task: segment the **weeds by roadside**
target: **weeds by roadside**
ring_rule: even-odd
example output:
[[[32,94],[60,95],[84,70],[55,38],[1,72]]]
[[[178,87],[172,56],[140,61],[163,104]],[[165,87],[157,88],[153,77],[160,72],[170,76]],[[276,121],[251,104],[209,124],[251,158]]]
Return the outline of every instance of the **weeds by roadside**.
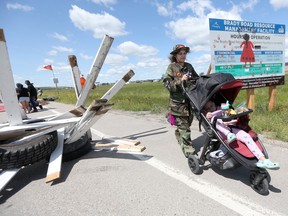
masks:
[[[288,99],[287,101],[288,84],[276,86],[276,106],[270,113],[268,110],[268,88],[257,88],[254,90],[255,96],[255,109],[252,114],[250,124],[253,129],[259,133],[265,134],[271,138],[288,142],[288,127],[287,123],[288,109]],[[168,102],[168,91],[163,86],[161,82],[146,82],[142,83],[135,83],[127,84],[109,101],[114,104],[113,109],[117,110],[132,111],[148,111],[154,114],[162,114],[164,115],[167,110]],[[59,88],[59,97],[58,102],[69,104],[76,104],[76,99],[74,88]],[[94,99],[99,99],[110,89],[112,85],[103,85],[95,88],[92,92],[87,103],[88,105]],[[236,105],[246,100],[246,90],[241,90],[234,103]],[[57,96],[57,91],[53,88],[41,88],[45,90],[42,97],[53,96]],[[286,74],[286,81],[288,76]]]

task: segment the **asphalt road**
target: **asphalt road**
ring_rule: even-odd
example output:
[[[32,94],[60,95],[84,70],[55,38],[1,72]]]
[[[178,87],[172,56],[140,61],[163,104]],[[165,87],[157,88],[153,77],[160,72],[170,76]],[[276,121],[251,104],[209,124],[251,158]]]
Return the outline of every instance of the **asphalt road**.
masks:
[[[137,215],[180,215],[219,215],[223,216],[246,215],[287,215],[287,195],[288,187],[287,180],[288,176],[287,163],[288,143],[263,139],[271,159],[280,163],[281,169],[277,171],[269,171],[272,179],[269,189],[271,193],[267,196],[263,196],[253,191],[249,184],[249,171],[242,167],[237,169],[222,171],[207,166],[202,175],[194,175],[188,167],[187,160],[183,155],[174,137],[174,128],[165,121],[164,116],[148,115],[141,113],[124,112],[111,110],[107,113],[92,127],[93,141],[101,140],[95,135],[96,131],[112,136],[140,141],[146,148],[143,152],[95,150],[80,158],[62,164],[61,179],[51,183],[44,183],[47,171],[47,165],[45,161],[23,168],[0,193],[0,216],[18,216],[43,215],[50,216],[59,215],[63,216],[102,215],[132,216]],[[43,109],[37,113],[27,114],[32,118],[65,112],[74,106],[52,102]],[[200,147],[203,140],[203,132],[198,131],[198,122],[194,121],[192,128],[192,138],[195,144]],[[0,122],[6,122],[5,112],[0,112]]]

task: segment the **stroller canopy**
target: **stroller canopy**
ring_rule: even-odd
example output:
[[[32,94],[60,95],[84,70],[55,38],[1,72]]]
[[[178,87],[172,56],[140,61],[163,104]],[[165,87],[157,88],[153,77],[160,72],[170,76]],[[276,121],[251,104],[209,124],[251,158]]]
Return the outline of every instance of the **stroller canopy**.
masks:
[[[224,103],[228,100],[231,105],[237,96],[243,85],[242,81],[234,78],[232,74],[226,73],[212,73],[214,74],[200,76],[195,85],[190,87],[189,89],[185,89],[186,94],[189,98],[197,110],[201,111],[202,109],[209,100],[212,99],[215,101],[216,105],[219,105],[220,103]]]

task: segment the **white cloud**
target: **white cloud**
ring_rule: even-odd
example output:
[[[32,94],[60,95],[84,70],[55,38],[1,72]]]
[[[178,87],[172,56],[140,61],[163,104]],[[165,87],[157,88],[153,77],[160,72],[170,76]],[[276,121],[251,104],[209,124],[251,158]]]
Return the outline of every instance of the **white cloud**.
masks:
[[[250,8],[254,6],[257,2],[257,0],[251,0],[248,5],[232,6],[229,11],[225,11],[214,8],[211,4],[211,1],[199,1],[189,1],[181,4],[176,7],[181,11],[191,10],[194,15],[195,16],[189,15],[183,18],[173,20],[165,24],[166,29],[166,34],[171,36],[171,38],[176,39],[184,40],[186,44],[191,47],[195,51],[205,51],[209,50],[209,43],[210,45],[209,36],[209,18],[227,19],[236,20],[242,20],[240,13],[244,8]]]
[[[87,55],[83,53],[80,53],[80,57],[85,60],[91,60],[94,58],[91,56]]]
[[[157,11],[159,15],[164,17],[173,16],[175,11],[173,7],[173,1],[170,1],[166,4],[156,4],[157,10]]]
[[[34,8],[30,6],[26,5],[24,5],[17,3],[7,3],[6,5],[7,9],[16,10],[21,10],[25,12],[28,12],[34,10]]]
[[[126,56],[115,54],[108,54],[105,60],[105,64],[114,65],[116,65],[123,64],[123,63],[128,61],[130,59]]]
[[[48,58],[44,59],[44,65],[47,65],[55,63],[54,62],[54,60],[50,59],[46,59]]]
[[[269,1],[273,8],[277,10],[283,8],[288,7],[288,1],[286,0],[271,0]]]
[[[58,52],[56,50],[52,50],[48,52],[48,55],[52,56],[56,56]]]
[[[211,11],[215,10],[213,6],[212,5],[211,1],[205,0],[207,1],[199,0],[192,0],[194,1],[190,1],[184,2],[177,6],[177,8],[181,11],[185,11],[190,10],[198,17],[204,17],[205,15],[205,11]]]
[[[204,63],[210,63],[211,61],[211,55],[209,54],[203,54],[203,55],[195,57],[191,62],[199,64]],[[209,66],[208,64],[207,68]]]
[[[106,34],[113,37],[121,36],[129,34],[125,31],[125,22],[121,22],[120,20],[113,16],[109,14],[104,12],[103,14],[97,14],[91,13],[83,9],[82,9],[75,5],[72,5],[72,9],[69,10],[69,16],[74,25],[79,29],[83,31],[90,31],[92,32],[94,37],[99,39],[100,38],[104,38],[102,37]]]
[[[125,73],[126,73],[130,70],[136,67],[132,64],[124,64],[126,65],[117,66],[109,68],[108,70],[103,73],[100,73],[99,76],[100,77],[104,79],[108,80],[108,82],[114,82],[114,80],[111,80],[111,77],[116,78],[116,80],[120,80]]]
[[[68,48],[61,46],[53,46],[53,50],[54,49],[60,52],[66,52],[70,53],[74,52],[74,49],[70,48]]]
[[[204,51],[209,44],[208,18],[198,18],[189,16],[187,17],[183,19],[179,19],[165,24],[165,26],[167,29],[167,34],[170,34],[171,37],[177,39],[184,40],[188,46],[197,46],[201,48],[197,48],[199,51],[203,49]],[[205,46],[202,49],[201,46]]]
[[[68,38],[65,36],[55,32],[56,33],[53,33],[52,37],[61,41],[68,41]]]
[[[92,2],[100,5],[104,5],[106,7],[111,8],[109,9],[113,10],[113,8],[109,6],[114,5],[117,3],[117,0],[91,0]]]
[[[128,55],[132,55],[142,57],[154,56],[155,55],[158,53],[158,50],[155,48],[151,46],[145,45],[139,45],[135,43],[130,41],[126,41],[118,46],[117,48],[121,54]]]

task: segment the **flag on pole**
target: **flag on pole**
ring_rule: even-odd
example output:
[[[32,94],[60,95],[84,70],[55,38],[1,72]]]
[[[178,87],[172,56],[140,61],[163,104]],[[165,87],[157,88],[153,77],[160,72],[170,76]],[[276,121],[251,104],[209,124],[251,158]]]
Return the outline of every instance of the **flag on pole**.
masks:
[[[43,67],[43,68],[49,70],[53,70],[52,67],[52,65],[46,65],[44,66]]]

